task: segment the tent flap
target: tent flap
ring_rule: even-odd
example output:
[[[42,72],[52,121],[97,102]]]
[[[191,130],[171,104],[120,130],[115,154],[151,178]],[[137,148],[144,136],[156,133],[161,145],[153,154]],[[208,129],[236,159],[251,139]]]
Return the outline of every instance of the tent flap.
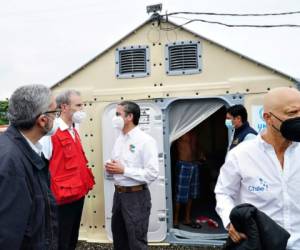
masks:
[[[224,105],[223,101],[216,99],[202,99],[198,100],[182,100],[174,103],[170,108],[169,114],[170,130],[170,144],[177,139],[195,127],[214,113],[218,110]]]

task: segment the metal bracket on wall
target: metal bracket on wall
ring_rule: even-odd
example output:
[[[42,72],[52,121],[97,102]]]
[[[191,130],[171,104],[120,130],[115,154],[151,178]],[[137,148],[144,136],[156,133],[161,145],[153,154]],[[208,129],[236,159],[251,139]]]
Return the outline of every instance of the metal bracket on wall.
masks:
[[[166,109],[169,105],[172,102],[177,99],[179,98],[156,98],[158,99],[154,99],[154,101],[156,104],[157,105],[162,109]]]
[[[227,103],[231,105],[230,106],[238,104],[244,104],[244,97],[245,95],[243,94],[237,93],[235,94],[227,94],[220,97],[227,102]]]

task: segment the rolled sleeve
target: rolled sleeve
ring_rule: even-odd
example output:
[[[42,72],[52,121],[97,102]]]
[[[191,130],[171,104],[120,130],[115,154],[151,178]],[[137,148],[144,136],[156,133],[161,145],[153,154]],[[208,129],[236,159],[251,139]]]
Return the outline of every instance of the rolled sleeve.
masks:
[[[233,155],[229,153],[224,164],[221,168],[217,183],[215,189],[216,199],[217,203],[216,206],[216,210],[222,220],[224,226],[226,229],[230,222],[229,216],[231,211],[236,204],[236,200],[240,189],[241,178],[238,166],[235,160]]]

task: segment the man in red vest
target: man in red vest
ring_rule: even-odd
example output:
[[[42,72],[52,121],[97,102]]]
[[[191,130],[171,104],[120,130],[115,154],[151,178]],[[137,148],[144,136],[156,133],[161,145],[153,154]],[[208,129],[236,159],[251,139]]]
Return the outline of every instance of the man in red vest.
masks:
[[[94,182],[94,178],[92,172],[87,166],[88,162],[82,147],[79,135],[74,126],[82,121],[86,116],[83,110],[83,104],[79,92],[74,90],[67,90],[56,97],[57,106],[61,109],[61,116],[56,121],[58,129],[53,136],[44,138],[42,142],[43,146],[43,152],[45,156],[49,161],[49,166],[51,178],[51,189],[58,205],[59,223],[59,250],[71,250],[75,249],[77,244],[81,217],[83,208],[85,195],[93,188]]]

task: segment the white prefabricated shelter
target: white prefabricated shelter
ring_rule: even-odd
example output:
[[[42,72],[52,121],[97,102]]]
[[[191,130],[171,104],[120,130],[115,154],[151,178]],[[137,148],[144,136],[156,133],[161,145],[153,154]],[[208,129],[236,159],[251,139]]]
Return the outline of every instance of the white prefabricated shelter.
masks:
[[[259,131],[264,125],[261,115],[262,96],[270,89],[280,86],[299,87],[295,79],[226,48],[191,31],[164,20],[148,20],[90,61],[53,86],[54,94],[66,89],[75,89],[81,92],[88,118],[80,127],[80,133],[89,164],[95,176],[96,186],[86,197],[84,212],[81,224],[80,239],[94,242],[111,242],[110,224],[113,187],[112,181],[105,177],[103,166],[105,161],[109,158],[116,134],[111,125],[111,120],[115,112],[116,103],[125,100],[134,100],[140,104],[142,113],[140,123],[141,128],[150,134],[156,139],[159,149],[160,176],[150,187],[152,198],[152,206],[148,236],[150,242],[159,243],[221,245],[226,237],[226,232],[222,226],[220,220],[214,211],[215,201],[213,190],[221,166],[224,161],[227,150],[228,132],[224,124],[227,106],[239,103],[244,104],[248,110],[250,123]],[[181,225],[178,229],[173,227],[173,208],[176,153],[173,152],[172,143],[182,135],[193,128],[197,130],[201,146],[206,151],[207,160],[201,171],[201,198],[193,204],[193,216],[204,215],[214,219],[219,223],[219,229],[204,226],[200,229],[195,229]]]

